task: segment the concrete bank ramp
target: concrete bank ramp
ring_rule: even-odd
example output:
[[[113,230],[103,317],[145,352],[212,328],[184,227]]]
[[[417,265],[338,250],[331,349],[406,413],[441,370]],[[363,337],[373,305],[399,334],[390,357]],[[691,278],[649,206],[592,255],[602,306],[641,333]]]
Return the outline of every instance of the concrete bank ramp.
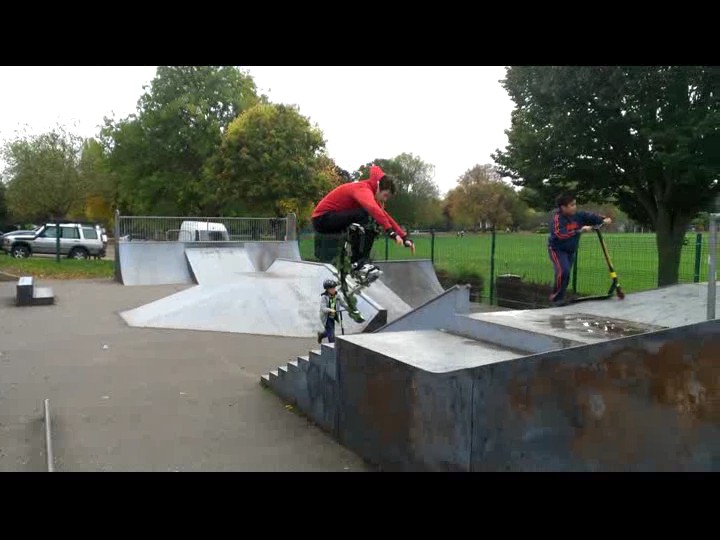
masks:
[[[214,284],[238,281],[244,275],[257,271],[245,247],[233,247],[225,248],[215,247],[213,248],[189,248],[185,250],[185,255],[195,282],[199,284]]]
[[[143,306],[121,313],[122,318],[131,326],[229,332],[290,337],[315,337],[320,328],[319,307],[323,280],[333,276],[330,268],[324,264],[280,259],[275,261],[266,272],[243,272],[248,262],[241,251],[218,253],[208,250],[191,253],[188,259],[199,274],[199,285]],[[373,292],[392,308],[388,309],[365,294],[358,296],[358,307],[366,318],[365,323],[355,323],[346,314],[342,317],[345,334],[355,334],[381,327],[391,318],[397,318],[411,309],[388,290],[380,286]],[[339,336],[343,329],[338,325],[336,331]],[[225,264],[215,265],[221,258]],[[236,272],[227,272],[232,267]]]
[[[414,309],[445,292],[438,279],[430,259],[374,262],[384,273],[379,281],[390,289],[406,303]]]
[[[125,285],[130,286],[176,284],[189,284],[193,282],[185,255],[185,244],[178,242],[120,242],[119,247],[120,281]]]
[[[307,287],[316,290],[318,295],[322,292],[322,284],[325,279],[335,279],[331,266],[326,264],[304,261],[299,262],[282,259],[277,259],[267,271],[279,276],[293,277],[305,281]],[[376,309],[381,308],[387,310],[387,322],[391,322],[411,311],[412,307],[405,302],[392,290],[379,280],[362,291],[358,298],[360,312],[365,313],[365,304],[369,308],[374,304]]]

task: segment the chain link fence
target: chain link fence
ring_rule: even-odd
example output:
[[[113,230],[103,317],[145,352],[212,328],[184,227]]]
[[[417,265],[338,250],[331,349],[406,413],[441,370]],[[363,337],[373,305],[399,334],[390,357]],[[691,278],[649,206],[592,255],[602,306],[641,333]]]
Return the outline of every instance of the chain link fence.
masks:
[[[446,288],[454,283],[470,283],[472,301],[518,308],[547,306],[554,273],[547,249],[547,234],[491,232],[485,233],[414,233],[412,237],[416,246],[416,256],[383,237],[377,239],[372,252],[373,259],[378,261],[417,258],[431,259],[441,282]],[[652,289],[658,287],[658,254],[655,233],[603,233],[603,237],[621,285],[626,293]],[[597,235],[586,234],[580,242],[576,261],[568,290],[579,295],[605,295],[612,283]],[[708,235],[704,233],[687,233],[682,247],[679,268],[679,283],[706,282],[708,271]],[[317,260],[314,250],[314,233],[307,231],[300,234],[300,252],[304,260]]]
[[[116,216],[115,237],[118,242],[140,241],[163,242],[188,242],[197,241],[208,242],[281,241],[295,238],[295,223],[294,214],[284,218],[213,217],[128,216]]]

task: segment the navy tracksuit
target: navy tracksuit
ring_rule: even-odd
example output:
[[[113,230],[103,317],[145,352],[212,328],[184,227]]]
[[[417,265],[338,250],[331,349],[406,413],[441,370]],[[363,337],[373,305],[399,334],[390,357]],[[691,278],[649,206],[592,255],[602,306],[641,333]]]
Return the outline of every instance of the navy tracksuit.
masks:
[[[555,276],[553,287],[553,292],[550,297],[550,301],[559,302],[564,300],[569,281],[572,266],[575,261],[580,237],[580,228],[586,225],[598,225],[603,222],[604,217],[590,212],[578,211],[572,216],[563,215],[559,210],[555,210],[550,221],[550,231],[548,239],[548,253],[553,265]]]

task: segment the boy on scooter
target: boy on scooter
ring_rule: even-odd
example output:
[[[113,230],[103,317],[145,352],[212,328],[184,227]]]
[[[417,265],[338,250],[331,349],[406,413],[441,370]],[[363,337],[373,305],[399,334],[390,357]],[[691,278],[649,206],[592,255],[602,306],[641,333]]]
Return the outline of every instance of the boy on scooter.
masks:
[[[553,288],[553,292],[550,296],[550,301],[556,306],[561,306],[569,303],[565,296],[569,281],[571,269],[576,257],[580,236],[584,232],[592,231],[593,227],[602,224],[609,224],[613,221],[608,217],[585,211],[578,211],[575,196],[570,194],[565,194],[558,197],[556,201],[556,208],[553,213],[550,222],[550,230],[548,238],[548,253],[553,265],[555,277]]]

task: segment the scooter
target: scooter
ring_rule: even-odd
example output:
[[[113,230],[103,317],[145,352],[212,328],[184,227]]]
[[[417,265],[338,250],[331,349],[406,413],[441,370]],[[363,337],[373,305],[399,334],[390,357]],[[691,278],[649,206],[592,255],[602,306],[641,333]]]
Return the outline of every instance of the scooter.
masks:
[[[343,324],[343,320],[342,313],[346,311],[347,310],[339,309],[337,312],[339,316],[339,321],[341,329],[341,335],[345,335],[344,330]]]
[[[612,282],[607,294],[594,296],[582,297],[575,299],[571,303],[575,303],[594,300],[602,300],[611,298],[614,292],[620,300],[624,299],[625,295],[618,281],[618,277],[610,258],[608,250],[603,238],[600,230],[604,224],[602,224],[593,227],[598,236],[603,253],[609,270],[609,274]]]

